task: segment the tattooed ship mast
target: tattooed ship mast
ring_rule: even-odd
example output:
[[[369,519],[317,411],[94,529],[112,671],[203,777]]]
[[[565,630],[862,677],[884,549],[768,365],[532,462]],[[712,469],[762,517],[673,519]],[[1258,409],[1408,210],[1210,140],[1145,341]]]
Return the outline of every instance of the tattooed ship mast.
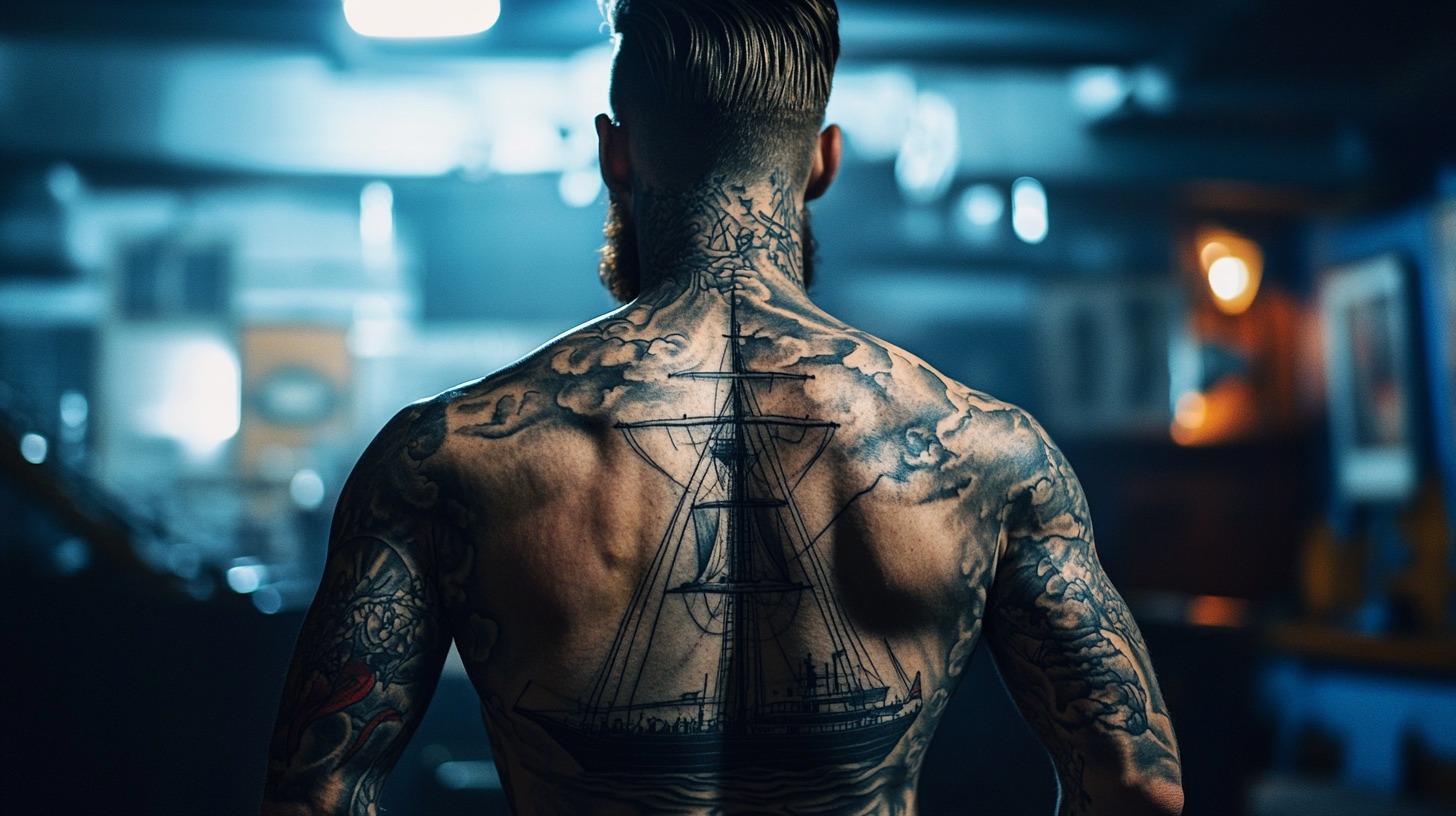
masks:
[[[838,424],[821,420],[762,414],[753,386],[810,379],[810,375],[749,369],[744,365],[735,296],[731,306],[726,370],[685,372],[672,376],[718,383],[728,391],[716,415],[616,424],[634,450],[650,464],[684,488],[684,495],[584,700],[567,709],[526,706],[527,688],[514,709],[539,725],[587,771],[666,775],[761,769],[799,771],[883,760],[920,713],[920,673],[911,681],[892,652],[888,652],[902,689],[893,698],[866,646],[835,597],[831,581],[791,493],[826,448]],[[699,455],[686,481],[677,479],[645,450],[638,436],[655,430],[690,438]],[[680,667],[691,658],[682,651],[705,651],[701,686],[665,695],[652,685],[651,665]],[[809,654],[791,656],[783,634],[800,614],[817,616],[819,629],[809,641],[830,645],[826,661]],[[694,645],[662,643],[662,619],[673,614],[692,616]],[[786,468],[780,445],[799,445],[818,435],[818,447],[794,473]],[[679,653],[653,656],[654,647]]]

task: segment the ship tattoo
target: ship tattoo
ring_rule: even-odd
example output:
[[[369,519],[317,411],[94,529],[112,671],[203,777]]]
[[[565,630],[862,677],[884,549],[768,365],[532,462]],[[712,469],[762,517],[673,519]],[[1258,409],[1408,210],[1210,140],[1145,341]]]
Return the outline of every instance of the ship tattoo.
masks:
[[[716,390],[717,414],[619,423],[615,427],[637,454],[683,490],[655,556],[636,588],[604,660],[587,688],[575,699],[531,683],[513,709],[540,727],[589,774],[655,776],[753,771],[802,771],[882,762],[914,722],[922,709],[921,673],[910,679],[886,641],[883,648],[894,671],[893,688],[837,599],[833,579],[794,500],[794,491],[828,446],[839,424],[815,418],[766,414],[760,409],[759,390],[812,378],[807,374],[752,369],[744,363],[736,294],[730,298],[730,328],[721,369],[673,374]],[[689,454],[668,465],[651,451],[662,444]],[[661,677],[701,677],[693,688],[663,687]],[[820,655],[802,647],[817,643]]]

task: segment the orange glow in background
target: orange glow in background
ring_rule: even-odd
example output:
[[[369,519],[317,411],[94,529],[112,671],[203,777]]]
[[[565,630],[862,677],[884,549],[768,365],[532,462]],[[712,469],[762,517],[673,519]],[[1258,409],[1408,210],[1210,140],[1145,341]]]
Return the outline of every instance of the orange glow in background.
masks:
[[[1258,292],[1263,272],[1263,254],[1257,243],[1232,231],[1216,228],[1205,228],[1199,232],[1196,239],[1200,264],[1215,306],[1224,314],[1235,315],[1245,312],[1253,302]]]

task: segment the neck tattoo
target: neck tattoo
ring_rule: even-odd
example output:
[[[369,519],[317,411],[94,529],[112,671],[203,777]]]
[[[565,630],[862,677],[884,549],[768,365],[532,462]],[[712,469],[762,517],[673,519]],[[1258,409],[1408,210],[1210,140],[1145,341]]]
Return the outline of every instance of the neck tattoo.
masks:
[[[728,293],[741,275],[781,276],[802,290],[809,281],[806,273],[807,217],[782,172],[773,173],[766,184],[751,187],[719,177],[684,192],[668,192],[643,187],[635,192],[637,230],[641,249],[643,289],[650,289],[665,278],[691,279],[697,286]]]

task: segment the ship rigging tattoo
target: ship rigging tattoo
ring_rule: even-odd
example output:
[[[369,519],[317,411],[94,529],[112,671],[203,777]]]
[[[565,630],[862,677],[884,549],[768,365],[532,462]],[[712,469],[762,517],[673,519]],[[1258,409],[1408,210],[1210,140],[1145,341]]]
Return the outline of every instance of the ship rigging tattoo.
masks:
[[[921,673],[911,679],[886,642],[881,654],[895,670],[892,684],[838,601],[829,570],[795,502],[793,491],[830,443],[839,425],[819,419],[764,414],[754,388],[810,379],[810,375],[750,368],[744,361],[735,292],[732,296],[725,370],[683,372],[673,376],[718,386],[723,395],[715,415],[616,423],[632,450],[684,489],[653,560],[640,581],[603,662],[578,705],[564,710],[532,707],[527,688],[513,710],[541,726],[586,772],[638,775],[721,774],[754,769],[800,771],[882,762],[921,712]],[[650,436],[678,436],[698,452],[688,473],[674,474],[652,457]],[[798,654],[783,635],[801,614],[816,621],[818,641],[828,643],[828,655]],[[683,665],[695,665],[702,684],[692,689],[662,688],[656,677],[686,674]],[[802,445],[813,450],[796,460],[785,455],[784,447]]]

